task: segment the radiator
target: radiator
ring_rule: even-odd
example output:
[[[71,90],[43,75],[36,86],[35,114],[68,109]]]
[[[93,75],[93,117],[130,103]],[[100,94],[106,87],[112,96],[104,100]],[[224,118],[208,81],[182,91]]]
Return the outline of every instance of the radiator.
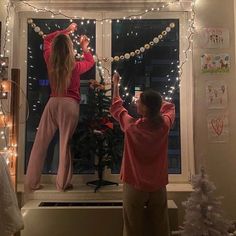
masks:
[[[24,219],[25,227],[20,236],[122,236],[122,201],[64,201],[63,202],[55,201],[31,200],[22,207],[22,214]],[[168,200],[169,215],[171,230],[177,230],[178,225],[177,207],[173,200]]]

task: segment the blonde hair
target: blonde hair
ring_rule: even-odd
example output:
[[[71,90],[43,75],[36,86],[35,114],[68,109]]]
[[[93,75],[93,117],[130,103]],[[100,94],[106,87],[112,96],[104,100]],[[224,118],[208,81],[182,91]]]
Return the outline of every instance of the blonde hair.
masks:
[[[70,83],[71,79],[71,77],[75,62],[73,50],[73,45],[69,36],[62,34],[61,34],[54,38],[54,39],[52,43],[52,50],[49,61],[50,66],[49,67],[49,76],[51,84],[53,89],[58,95],[62,95],[66,93]]]

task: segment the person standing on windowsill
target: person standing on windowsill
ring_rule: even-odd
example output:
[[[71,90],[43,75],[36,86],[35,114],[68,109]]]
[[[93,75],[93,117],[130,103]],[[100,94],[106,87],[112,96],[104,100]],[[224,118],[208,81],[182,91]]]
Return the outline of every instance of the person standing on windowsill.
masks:
[[[143,117],[138,120],[129,115],[127,111],[123,106],[123,102],[119,95],[119,89],[118,85],[120,80],[120,75],[116,72],[113,76],[113,100],[110,110],[111,114],[119,123],[121,128],[125,135],[123,157],[120,176],[123,183],[123,219],[124,221],[123,236],[145,236],[144,227],[145,220],[149,221],[149,226],[150,234],[147,236],[170,236],[169,227],[166,186],[168,183],[168,159],[167,155],[168,149],[168,136],[170,129],[174,122],[175,116],[175,107],[173,103],[162,101],[161,95],[157,92],[153,90],[147,90],[142,93],[137,101],[137,112]],[[144,218],[144,206],[146,206],[147,215],[148,219]]]
[[[89,39],[84,35],[80,37],[80,45],[84,53],[84,60],[75,62],[73,44],[69,36],[70,33],[74,32],[77,28],[77,24],[73,23],[67,29],[54,32],[44,37],[44,58],[47,65],[51,90],[50,98],[44,109],[36,135],[34,144],[32,148],[26,174],[25,185],[26,191],[33,191],[41,188],[40,179],[48,147],[57,129],[59,129],[60,139],[59,165],[58,168],[56,182],[56,186],[59,191],[64,191],[73,187],[71,183],[72,175],[72,163],[70,149],[68,143],[72,136],[76,128],[79,118],[80,86],[80,75],[91,69],[94,65],[94,59],[88,48],[89,43]]]

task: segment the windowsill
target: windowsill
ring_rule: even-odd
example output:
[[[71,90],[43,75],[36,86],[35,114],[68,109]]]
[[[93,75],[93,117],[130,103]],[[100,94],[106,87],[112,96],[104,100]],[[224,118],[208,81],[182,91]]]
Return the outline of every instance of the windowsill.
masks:
[[[94,187],[85,185],[74,185],[74,188],[71,190],[64,192],[59,192],[56,188],[54,184],[45,184],[42,189],[38,190],[37,190],[33,193],[56,193],[60,194],[77,193],[94,193]],[[192,185],[188,183],[171,183],[167,185],[167,192],[192,192],[193,190]],[[121,193],[122,191],[122,184],[119,184],[119,186],[103,186],[96,192],[97,194],[114,193]],[[17,192],[24,192],[24,185],[22,184],[18,184],[17,187]]]

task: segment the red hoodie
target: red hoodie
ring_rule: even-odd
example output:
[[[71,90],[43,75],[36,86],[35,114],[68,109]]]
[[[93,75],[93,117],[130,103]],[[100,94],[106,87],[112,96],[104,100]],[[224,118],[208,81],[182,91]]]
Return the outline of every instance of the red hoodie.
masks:
[[[86,72],[92,68],[94,64],[94,60],[92,54],[89,52],[83,54],[84,56],[84,60],[82,61],[76,62],[73,71],[72,70],[71,82],[67,90],[67,91],[68,92],[61,96],[65,97],[69,97],[73,98],[79,102],[80,100],[80,75]],[[49,60],[51,53],[51,44],[53,40],[57,35],[61,34],[65,34],[67,33],[66,29],[61,31],[57,31],[47,35],[44,39],[44,58],[46,62],[48,68],[50,67]],[[56,97],[58,96],[53,88],[53,84],[49,84],[51,85],[51,91],[52,89],[50,96],[52,97]],[[50,77],[49,80],[50,82]]]
[[[137,120],[130,116],[125,108],[122,106],[123,102],[120,97],[115,97],[113,101],[110,111],[112,115],[120,124],[121,128],[125,135],[123,159],[121,169],[121,180],[131,185],[138,190],[150,192],[156,191],[168,184],[168,158],[167,154],[168,150],[168,135],[175,118],[175,107],[173,103],[163,102],[161,109],[161,113],[164,121],[161,127],[154,128],[146,118],[141,118]]]

